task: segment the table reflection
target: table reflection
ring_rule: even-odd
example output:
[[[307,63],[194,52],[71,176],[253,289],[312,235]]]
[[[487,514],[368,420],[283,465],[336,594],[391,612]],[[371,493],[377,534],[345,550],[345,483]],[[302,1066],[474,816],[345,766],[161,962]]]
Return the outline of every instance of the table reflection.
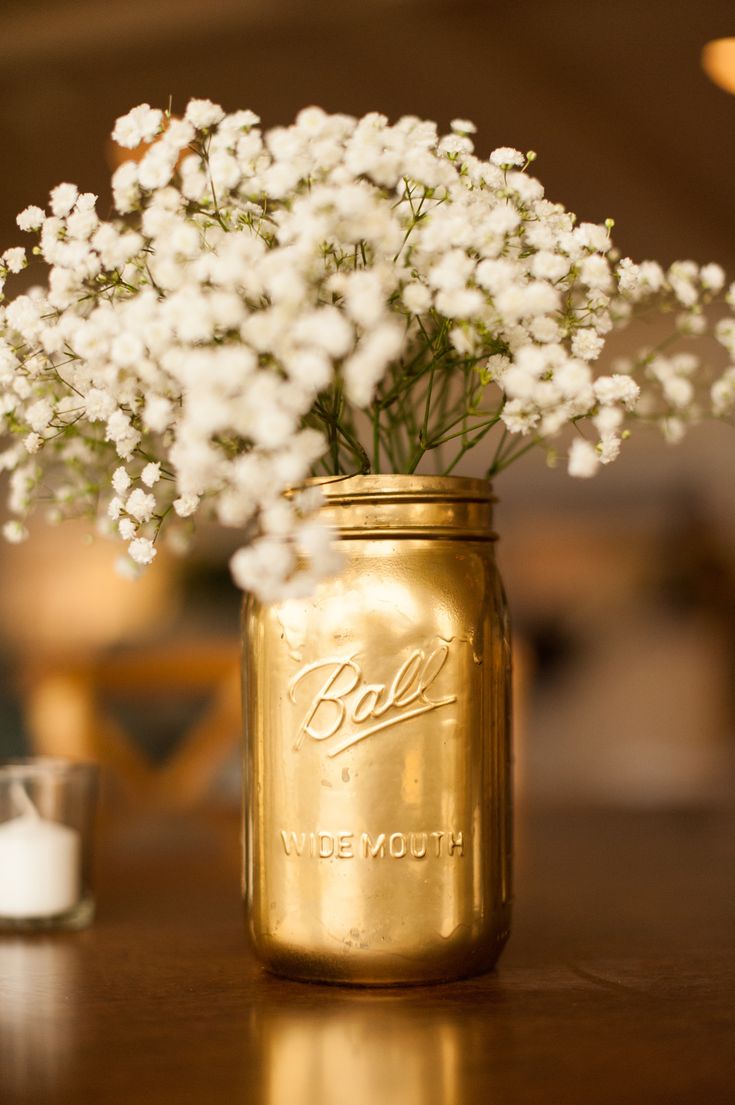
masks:
[[[42,1102],[55,1091],[74,1058],[78,1009],[78,958],[72,945],[59,938],[39,936],[15,937],[4,935],[0,940],[0,1064],[2,1096],[14,1101]]]
[[[499,1048],[508,1048],[501,1016],[496,1019],[485,1004],[482,1014],[442,1000],[442,989],[376,993],[331,991],[295,985],[292,1004],[282,998],[254,1009],[252,1032],[257,1041],[258,1073],[248,1098],[264,1105],[352,1105],[462,1105],[467,1101],[474,1070],[496,1041]]]

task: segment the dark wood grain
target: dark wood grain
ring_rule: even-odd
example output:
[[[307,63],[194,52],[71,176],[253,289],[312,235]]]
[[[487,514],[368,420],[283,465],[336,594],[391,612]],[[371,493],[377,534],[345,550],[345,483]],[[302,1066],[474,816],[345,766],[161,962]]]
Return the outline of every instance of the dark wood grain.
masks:
[[[0,1100],[3,1105],[252,1105],[468,1105],[477,1101],[494,1105],[726,1105],[735,1101],[735,936],[735,818],[725,814],[649,815],[574,812],[519,817],[516,932],[496,973],[458,984],[376,992],[310,986],[269,977],[252,962],[245,944],[238,888],[238,826],[234,817],[214,815],[110,825],[102,835],[99,917],[92,928],[76,935],[0,938]]]

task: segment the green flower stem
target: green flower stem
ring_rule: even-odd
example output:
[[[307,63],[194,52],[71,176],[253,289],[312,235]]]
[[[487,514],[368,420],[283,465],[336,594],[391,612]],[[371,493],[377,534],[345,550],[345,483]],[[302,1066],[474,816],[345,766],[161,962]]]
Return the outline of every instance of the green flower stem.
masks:
[[[393,406],[386,411],[386,419],[388,424],[385,433],[386,441],[390,442],[389,458],[394,470],[398,472],[404,471],[407,463],[406,451],[403,441],[403,434],[406,428],[403,419],[403,413],[399,406],[398,410]]]
[[[401,472],[401,466],[398,461],[394,447],[394,439],[391,433],[381,426],[380,431],[382,445],[392,469],[395,472]]]
[[[494,463],[488,471],[488,479],[496,475],[520,458],[541,442],[542,439],[534,436],[530,442],[514,452],[512,450],[507,453],[505,457],[499,462]]]
[[[155,457],[148,453],[138,445],[134,451],[136,455],[150,463],[155,463]],[[160,472],[161,476],[171,480],[175,479],[175,473],[163,465],[159,463]]]
[[[330,446],[335,475],[341,474],[341,468],[339,454],[339,418],[341,411],[341,384],[338,382],[334,389],[332,413],[329,423]]]
[[[466,437],[461,447],[450,464],[445,470],[443,474],[448,477],[465,454],[477,445],[490,430],[497,420],[490,422],[473,437]]]
[[[463,408],[461,411],[456,417],[450,417],[450,422],[445,422],[437,432],[431,436],[430,441],[432,448],[442,444],[444,439],[450,441],[450,437],[445,439],[445,435],[466,418],[466,413]],[[493,411],[488,411],[477,409],[471,412],[471,416],[486,419],[493,418],[497,420],[500,415],[500,408]]]
[[[387,393],[380,399],[380,406],[384,409],[393,404],[403,392],[416,386],[419,380],[431,370],[431,363],[427,364],[418,372],[410,375],[410,370],[427,352],[426,348],[422,348],[418,355],[407,366],[403,366],[402,373]]]
[[[497,471],[497,465],[500,459],[509,435],[508,429],[504,426],[502,434],[491,463],[486,473],[486,477],[489,478]]]
[[[337,430],[351,450],[353,454],[360,464],[360,470],[362,474],[368,473],[371,467],[370,460],[367,452],[355,435],[342,424],[337,424]]]
[[[372,462],[372,472],[380,473],[380,405],[374,402],[372,410],[373,461]]]
[[[156,525],[155,531],[152,539],[154,544],[156,543],[160,534],[163,523],[168,514],[170,513],[173,508],[173,503],[170,503],[162,513],[154,515],[157,524]]]
[[[431,440],[426,448],[430,449],[434,449],[459,437],[467,437],[468,433],[474,433],[480,430],[486,432],[498,423],[500,416],[495,414],[485,422],[481,422],[470,427],[464,427],[456,432],[447,434],[438,439]]]

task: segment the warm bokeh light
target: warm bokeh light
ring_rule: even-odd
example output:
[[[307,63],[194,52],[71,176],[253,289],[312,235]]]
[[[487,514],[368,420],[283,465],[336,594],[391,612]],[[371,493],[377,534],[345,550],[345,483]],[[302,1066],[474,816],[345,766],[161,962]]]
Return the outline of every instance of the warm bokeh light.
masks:
[[[71,651],[110,647],[155,629],[174,613],[176,605],[174,566],[163,550],[156,565],[157,571],[146,572],[136,581],[121,577],[114,568],[121,552],[115,542],[92,538],[89,525],[82,521],[66,521],[62,527],[36,527],[31,540],[22,549],[7,545],[0,550],[0,567],[6,580],[12,578],[12,584],[0,588],[0,622],[4,639],[24,654],[67,654]]]
[[[728,37],[711,41],[704,48],[702,54],[702,64],[707,76],[719,87],[730,94],[735,94],[735,37]]]

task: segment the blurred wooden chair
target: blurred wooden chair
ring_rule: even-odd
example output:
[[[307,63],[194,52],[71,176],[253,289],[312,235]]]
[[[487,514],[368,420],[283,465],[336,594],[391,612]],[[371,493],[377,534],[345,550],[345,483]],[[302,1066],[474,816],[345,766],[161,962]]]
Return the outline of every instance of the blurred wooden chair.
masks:
[[[97,760],[106,772],[110,784],[129,800],[167,807],[189,806],[203,800],[211,793],[218,775],[234,754],[239,740],[241,711],[240,700],[239,644],[234,638],[181,640],[156,646],[142,646],[63,663],[47,661],[26,670],[24,681],[24,703],[27,727],[35,754]],[[184,705],[188,721],[169,753],[156,763],[113,706],[125,702],[139,712],[162,697]]]
[[[33,753],[99,761],[106,775],[108,792],[129,800],[171,807],[193,804],[211,793],[229,757],[234,761],[240,730],[239,646],[236,634],[203,636],[193,624],[176,637],[176,627],[186,623],[186,598],[178,580],[178,562],[162,549],[154,567],[135,582],[120,577],[113,569],[121,548],[114,542],[90,539],[89,522],[66,522],[63,527],[40,527],[26,546],[0,549],[0,565],[6,585],[0,588],[0,624],[20,675],[24,727]],[[156,743],[158,730],[167,729],[163,742]],[[155,634],[157,644],[144,644]]]

